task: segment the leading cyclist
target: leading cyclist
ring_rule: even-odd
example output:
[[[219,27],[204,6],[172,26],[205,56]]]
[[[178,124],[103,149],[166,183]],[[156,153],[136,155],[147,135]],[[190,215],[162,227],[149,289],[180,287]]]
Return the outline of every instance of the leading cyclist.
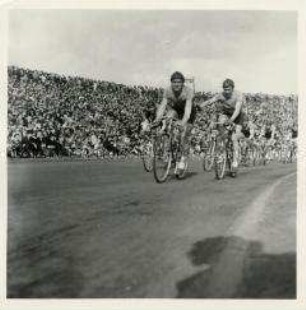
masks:
[[[226,116],[226,120],[222,117],[225,125],[230,124],[235,124],[235,131],[232,135],[233,149],[233,160],[232,167],[233,171],[237,171],[238,165],[239,144],[238,140],[245,138],[246,133],[248,136],[250,131],[247,127],[248,119],[246,114],[243,110],[243,106],[245,102],[245,100],[242,94],[236,90],[234,90],[235,86],[234,81],[230,79],[226,79],[223,83],[223,92],[216,95],[212,98],[208,100],[201,103],[200,106],[202,109],[206,106],[217,102],[217,107],[222,115]]]
[[[185,79],[184,75],[180,72],[177,71],[172,74],[170,79],[171,83],[169,87],[164,90],[163,97],[162,101],[157,110],[156,117],[153,123],[158,123],[161,119],[167,110],[166,116],[170,118],[176,119],[178,124],[181,126],[182,130],[181,140],[182,142],[182,155],[179,163],[177,168],[184,171],[186,164],[186,159],[188,155],[189,151],[189,141],[191,134],[192,126],[195,120],[196,110],[192,103],[193,97],[193,92],[190,88],[185,85]]]

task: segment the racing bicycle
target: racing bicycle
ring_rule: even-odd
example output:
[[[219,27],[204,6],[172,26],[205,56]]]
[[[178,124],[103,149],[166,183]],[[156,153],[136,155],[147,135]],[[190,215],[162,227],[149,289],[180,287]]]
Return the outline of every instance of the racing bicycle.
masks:
[[[154,155],[153,158],[153,167],[154,177],[157,183],[162,183],[166,181],[170,173],[172,168],[177,179],[182,179],[185,177],[187,170],[187,161],[184,169],[178,169],[178,162],[180,161],[182,154],[181,128],[172,118],[168,118],[164,117],[161,122],[165,124],[165,129],[161,132],[157,134],[154,139],[153,150]],[[156,125],[160,127],[160,124]]]
[[[229,175],[236,178],[237,172],[233,170],[232,166],[233,160],[233,151],[234,153],[233,145],[231,137],[234,129],[234,125],[224,125],[224,123],[217,122],[218,127],[218,133],[216,137],[215,154],[214,159],[214,165],[215,175],[218,180],[225,178],[225,172],[228,171]]]

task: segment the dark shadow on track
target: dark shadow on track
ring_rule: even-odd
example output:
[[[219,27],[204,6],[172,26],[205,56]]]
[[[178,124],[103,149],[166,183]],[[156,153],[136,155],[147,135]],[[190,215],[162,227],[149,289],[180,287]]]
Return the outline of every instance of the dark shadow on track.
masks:
[[[255,241],[250,241],[237,237],[221,237],[209,238],[203,241],[196,242],[188,255],[193,265],[199,266],[205,264],[209,265],[209,268],[177,283],[178,294],[177,297],[182,298],[250,298],[273,299],[291,299],[296,298],[296,254],[292,252],[278,255],[262,253],[262,243]]]
[[[178,180],[175,175],[175,174],[170,175],[169,180],[174,180],[183,181],[187,179],[189,179],[199,174],[198,172],[191,171],[187,171],[184,177],[184,178]]]
[[[192,171],[187,171],[186,174],[182,180],[185,180],[193,177],[199,174],[197,173],[199,172]]]

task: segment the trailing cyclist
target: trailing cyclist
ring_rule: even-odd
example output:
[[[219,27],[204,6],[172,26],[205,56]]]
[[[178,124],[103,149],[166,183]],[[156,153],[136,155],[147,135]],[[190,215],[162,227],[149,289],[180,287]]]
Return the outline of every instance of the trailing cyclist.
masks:
[[[243,110],[243,105],[245,104],[245,100],[242,94],[236,90],[234,90],[235,86],[234,81],[230,79],[226,79],[223,83],[223,91],[212,98],[208,100],[201,103],[200,106],[202,109],[206,106],[216,103],[218,111],[220,112],[222,116],[221,118],[224,125],[235,124],[235,131],[232,135],[233,149],[233,157],[232,170],[237,172],[238,164],[239,144],[239,140],[245,138],[245,134],[249,132],[249,130],[246,126],[248,119],[246,114]]]

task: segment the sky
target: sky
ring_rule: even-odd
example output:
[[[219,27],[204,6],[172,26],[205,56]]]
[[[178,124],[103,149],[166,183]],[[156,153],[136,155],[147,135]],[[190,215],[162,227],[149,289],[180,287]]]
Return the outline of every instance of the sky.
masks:
[[[196,91],[215,91],[220,89],[224,78],[233,78],[237,89],[244,92],[286,93],[296,93],[298,85],[297,47],[297,13],[286,11],[214,11],[196,10],[192,11],[90,10],[29,10],[11,10],[9,17],[9,37],[8,64],[73,76],[79,76],[133,85],[145,85],[163,87],[167,86],[171,73],[178,70],[188,77],[195,77]]]

